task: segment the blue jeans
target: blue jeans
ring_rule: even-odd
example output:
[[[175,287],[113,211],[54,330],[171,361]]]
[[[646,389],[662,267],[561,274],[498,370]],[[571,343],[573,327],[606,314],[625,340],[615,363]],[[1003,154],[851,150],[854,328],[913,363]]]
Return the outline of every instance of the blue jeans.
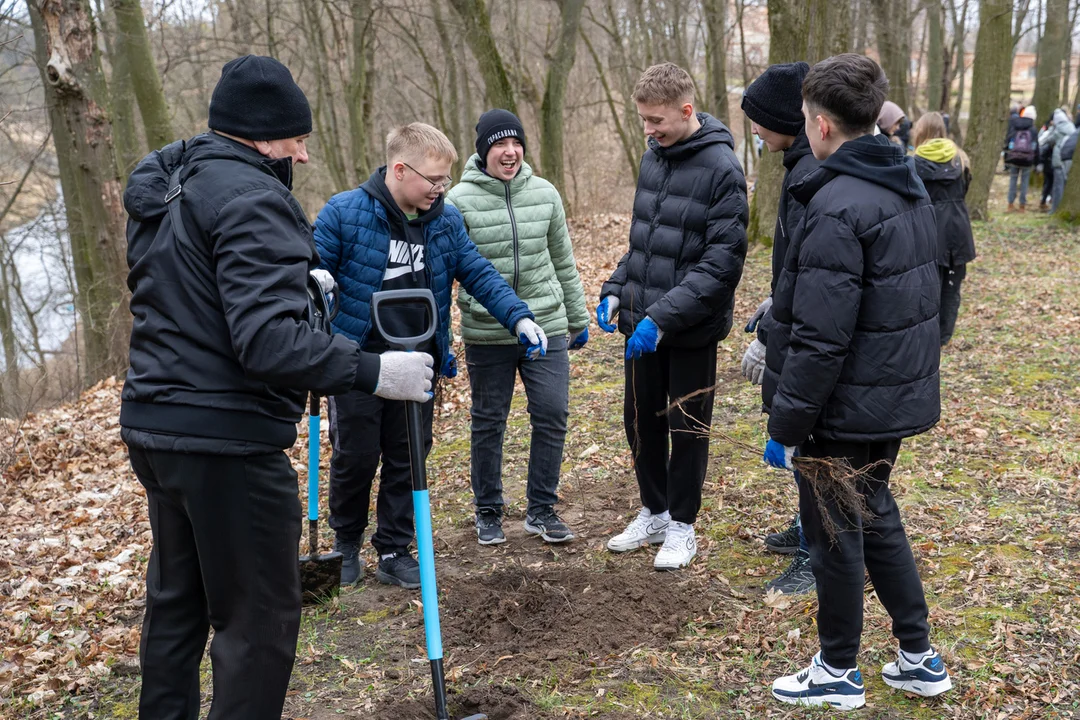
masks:
[[[1019,190],[1019,203],[1021,207],[1025,207],[1027,203],[1027,193],[1029,186],[1032,167],[1024,167],[1009,165],[1008,168],[1010,176],[1008,194],[1008,204],[1013,204],[1017,197]]]
[[[1054,181],[1052,195],[1052,200],[1051,213],[1057,211],[1062,199],[1072,161],[1064,161],[1063,166],[1054,168]]]
[[[527,398],[527,407],[532,428],[526,494],[529,514],[558,503],[557,493],[568,419],[569,375],[568,339],[564,336],[550,337],[546,355],[532,361],[526,359],[524,345],[467,345],[465,355],[472,397],[471,418],[471,479],[476,507],[490,507],[501,513],[503,504],[502,483],[503,441],[516,378],[520,374]]]

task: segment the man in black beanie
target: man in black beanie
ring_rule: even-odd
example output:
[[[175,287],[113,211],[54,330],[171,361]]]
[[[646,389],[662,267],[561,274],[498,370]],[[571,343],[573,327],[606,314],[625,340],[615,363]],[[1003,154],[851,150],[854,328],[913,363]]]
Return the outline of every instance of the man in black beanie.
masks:
[[[805,130],[805,120],[802,110],[802,82],[809,70],[809,65],[803,62],[772,65],[747,88],[742,99],[742,110],[751,121],[752,132],[760,137],[769,152],[783,152],[784,177],[782,183],[772,251],[772,267],[771,290],[775,289],[791,237],[801,223],[805,210],[803,205],[789,197],[788,188],[818,167],[821,163],[814,158]],[[795,556],[785,573],[765,586],[787,594],[809,593],[815,586],[808,550],[797,513],[787,530],[765,536],[765,546],[772,551]],[[742,362],[743,375],[752,383],[760,385],[764,374],[766,347],[769,328],[773,321],[770,311],[772,300],[771,293],[753,315],[745,328],[748,333],[756,331],[757,337],[747,349]]]
[[[356,342],[314,329],[309,322],[308,273],[318,265],[310,222],[291,192],[293,163],[307,163],[305,140],[312,127],[308,102],[286,67],[272,58],[247,56],[226,63],[208,109],[211,132],[171,144],[146,156],[132,173],[126,189],[130,308],[134,318],[120,421],[134,471],[146,491],[153,538],[140,651],[142,678],[139,711],[141,720],[192,720],[200,714],[200,664],[211,625],[214,695],[208,719],[280,720],[294,658],[302,604],[297,552],[302,526],[297,477],[284,451],[293,445],[308,391],[327,396],[357,388],[391,399],[426,400],[431,387],[433,357],[424,353],[364,353]]]

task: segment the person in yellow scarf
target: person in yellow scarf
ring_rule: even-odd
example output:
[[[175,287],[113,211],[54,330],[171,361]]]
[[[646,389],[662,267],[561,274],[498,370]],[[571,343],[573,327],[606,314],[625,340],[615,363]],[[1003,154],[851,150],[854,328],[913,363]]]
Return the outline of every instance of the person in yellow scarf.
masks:
[[[942,347],[949,342],[953,334],[961,301],[960,288],[966,274],[966,265],[975,259],[976,251],[965,197],[971,181],[968,156],[947,136],[944,121],[940,113],[932,112],[921,116],[914,126],[912,138],[915,149],[916,172],[922,180],[933,203],[937,219],[939,255],[938,264],[941,277],[941,302],[939,320]]]

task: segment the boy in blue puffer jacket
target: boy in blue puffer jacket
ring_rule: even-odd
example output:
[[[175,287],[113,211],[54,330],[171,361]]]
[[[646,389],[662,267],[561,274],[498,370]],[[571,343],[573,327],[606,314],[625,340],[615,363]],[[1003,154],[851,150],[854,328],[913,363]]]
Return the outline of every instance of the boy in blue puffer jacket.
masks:
[[[469,239],[460,211],[443,204],[457,150],[436,127],[416,122],[392,130],[387,139],[387,162],[357,189],[335,195],[319,213],[314,229],[324,287],[339,283],[340,312],[334,323],[335,331],[357,341],[367,352],[384,353],[390,346],[374,326],[369,300],[379,290],[430,289],[435,296],[438,312],[436,333],[426,344],[416,349],[432,354],[444,377],[456,376],[456,363],[449,347],[451,291],[455,279],[504,327],[535,353],[546,353],[547,339],[528,308]],[[409,588],[420,588],[419,566],[408,550],[414,534],[409,457],[404,402],[388,401],[359,390],[329,399],[332,456],[329,501],[331,526],[336,532],[335,549],[343,553],[342,584],[355,584],[361,573],[359,549],[366,526],[372,484],[380,459],[383,467],[377,503],[378,528],[371,540],[380,557],[375,576],[381,582]],[[426,322],[426,310],[405,306],[383,310],[380,318],[388,334],[401,337],[420,335]],[[431,450],[433,403],[423,405],[425,453]]]

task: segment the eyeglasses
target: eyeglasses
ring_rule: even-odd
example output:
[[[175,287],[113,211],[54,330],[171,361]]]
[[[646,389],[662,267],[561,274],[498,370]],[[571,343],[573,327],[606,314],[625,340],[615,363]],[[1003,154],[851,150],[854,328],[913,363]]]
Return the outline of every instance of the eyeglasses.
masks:
[[[431,184],[431,191],[440,192],[444,192],[452,185],[453,179],[449,175],[438,180],[434,180],[421,173],[411,166],[403,162],[402,164],[406,167],[411,170],[426,181]]]

